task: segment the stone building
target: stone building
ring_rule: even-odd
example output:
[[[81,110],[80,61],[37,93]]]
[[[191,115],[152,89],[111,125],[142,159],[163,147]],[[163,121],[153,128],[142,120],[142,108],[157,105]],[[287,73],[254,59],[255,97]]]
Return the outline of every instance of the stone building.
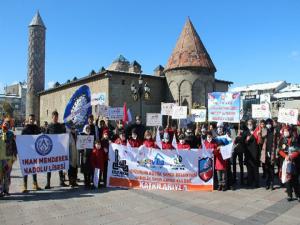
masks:
[[[54,87],[44,91],[39,92],[40,121],[49,121],[51,118],[51,113],[55,108],[60,114],[61,120],[66,106],[73,93],[81,86],[86,84],[90,89],[92,93],[103,93],[107,96],[105,104],[114,107],[120,107],[126,102],[133,115],[137,115],[141,113],[140,106],[132,97],[131,88],[132,84],[138,85],[138,81],[140,77],[151,88],[151,98],[148,100],[143,100],[141,105],[143,120],[145,123],[145,116],[147,112],[160,112],[161,102],[176,102],[181,105],[186,105],[190,110],[195,102],[200,105],[206,105],[207,101],[207,93],[214,91],[227,91],[229,86],[232,82],[217,80],[215,76],[216,69],[197,33],[190,20],[188,19],[178,40],[175,48],[165,68],[160,65],[156,67],[153,74],[146,74],[142,73],[142,67],[137,61],[129,62],[124,56],[120,56],[109,65],[107,69],[101,68],[98,73],[93,72],[86,76]],[[92,112],[95,113],[97,106],[93,106]]]
[[[13,109],[13,116],[15,121],[15,125],[18,126],[25,120],[26,99],[27,86],[25,82],[18,82],[20,83],[10,85],[5,87],[4,89],[4,93],[0,95],[0,114],[2,119],[2,115],[6,113],[3,107],[3,104],[8,103],[10,104]]]

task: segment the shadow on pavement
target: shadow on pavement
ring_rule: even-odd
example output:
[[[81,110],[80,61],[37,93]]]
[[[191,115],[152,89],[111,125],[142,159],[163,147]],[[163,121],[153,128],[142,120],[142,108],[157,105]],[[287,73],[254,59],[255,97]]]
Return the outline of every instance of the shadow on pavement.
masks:
[[[88,189],[88,190],[83,188],[83,186],[78,186],[80,187],[72,189],[68,188],[58,188],[56,187],[49,190],[33,191],[31,191],[27,193],[13,193],[8,196],[1,198],[0,197],[0,202],[5,202],[16,201],[23,202],[36,201],[55,200],[59,200],[77,198],[86,198],[95,197],[95,195],[108,192],[121,190],[125,190],[127,189],[117,188],[110,188]]]

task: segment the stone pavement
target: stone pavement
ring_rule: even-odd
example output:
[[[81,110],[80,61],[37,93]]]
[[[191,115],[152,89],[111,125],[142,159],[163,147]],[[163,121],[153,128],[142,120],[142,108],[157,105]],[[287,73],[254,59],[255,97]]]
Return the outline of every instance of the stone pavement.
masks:
[[[98,224],[118,224],[123,225],[127,224],[131,225],[136,224],[186,224],[190,225],[197,224],[216,224],[220,225],[225,224],[251,225],[264,224],[291,224],[300,225],[300,204],[296,201],[288,203],[283,189],[278,189],[274,191],[267,191],[263,188],[255,189],[239,189],[235,191],[217,192],[187,192],[131,190],[106,188],[95,190],[86,190],[81,186],[75,189],[57,187],[58,183],[58,173],[52,174],[52,184],[54,188],[48,191],[44,190],[36,192],[31,191],[26,194],[20,193],[22,186],[22,179],[19,168],[19,163],[15,162],[12,174],[11,196],[5,198],[0,200],[0,225],[55,224],[91,225]],[[41,187],[45,186],[45,174],[38,175],[38,179]],[[31,189],[31,177],[29,177],[28,184]]]

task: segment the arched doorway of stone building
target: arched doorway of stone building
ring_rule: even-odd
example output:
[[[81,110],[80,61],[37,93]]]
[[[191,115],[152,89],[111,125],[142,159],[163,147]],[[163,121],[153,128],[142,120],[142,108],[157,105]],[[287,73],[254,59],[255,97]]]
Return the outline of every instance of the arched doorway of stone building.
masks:
[[[188,100],[189,96],[181,96],[181,106],[187,106],[187,114],[189,114],[189,104]]]

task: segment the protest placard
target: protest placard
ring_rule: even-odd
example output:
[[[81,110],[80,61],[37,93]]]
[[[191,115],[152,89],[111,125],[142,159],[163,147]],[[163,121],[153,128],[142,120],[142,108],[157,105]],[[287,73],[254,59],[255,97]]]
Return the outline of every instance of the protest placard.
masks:
[[[271,117],[269,105],[268,103],[263,103],[265,104],[252,104],[252,118],[261,119],[266,119]]]
[[[165,115],[172,116],[173,112],[173,107],[177,104],[173,103],[163,103],[162,101],[161,106],[161,115]]]
[[[240,93],[238,92],[215,92],[211,93],[208,93],[208,119],[209,121],[218,122],[222,122],[239,123],[240,121]]]
[[[187,106],[175,106],[177,105],[173,106],[172,119],[183,119],[187,118]]]
[[[162,117],[160,113],[147,113],[146,116],[146,126],[162,126]]]
[[[105,105],[98,105],[97,107],[97,111],[98,115],[104,117],[108,117],[108,113],[109,107]]]
[[[206,122],[206,109],[191,109],[191,114],[193,118],[193,121],[196,122]]]
[[[123,111],[123,107],[109,107],[108,112],[108,116],[109,120],[122,120],[123,118],[124,113]]]
[[[94,147],[94,135],[78,135],[77,138],[76,143],[76,147],[78,150],[85,149],[93,149]]]
[[[278,117],[278,122],[287,124],[291,124],[296,125],[298,121],[298,109],[291,109],[283,108],[279,108]]]
[[[223,146],[220,147],[220,151],[223,159],[225,160],[231,158],[232,154],[233,143],[230,143],[230,144]]]

